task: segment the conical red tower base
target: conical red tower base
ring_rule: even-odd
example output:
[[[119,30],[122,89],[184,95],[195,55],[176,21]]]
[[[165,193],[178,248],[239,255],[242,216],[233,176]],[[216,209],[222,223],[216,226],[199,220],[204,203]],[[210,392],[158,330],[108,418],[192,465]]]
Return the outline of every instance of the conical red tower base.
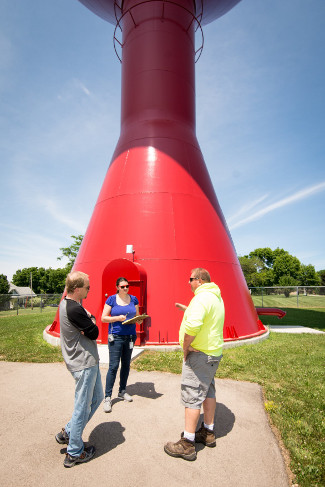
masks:
[[[138,2],[124,1],[123,14],[120,22],[123,38],[121,135],[73,269],[89,273],[91,289],[83,304],[96,316],[100,329],[99,341],[107,343],[107,324],[102,324],[100,319],[106,296],[115,293],[115,280],[122,275],[130,281],[130,292],[139,298],[141,311],[147,312],[150,316],[138,331],[138,344],[178,344],[178,332],[182,313],[175,308],[175,302],[187,304],[192,297],[188,283],[191,269],[201,267],[208,269],[212,279],[220,286],[226,309],[224,336],[226,340],[234,340],[262,335],[266,330],[258,318],[210,179],[195,134],[195,62],[194,31],[197,26],[192,0]],[[59,332],[58,316],[49,331],[56,336]],[[133,245],[134,254],[126,254],[126,245]],[[87,0],[88,6],[97,2]]]

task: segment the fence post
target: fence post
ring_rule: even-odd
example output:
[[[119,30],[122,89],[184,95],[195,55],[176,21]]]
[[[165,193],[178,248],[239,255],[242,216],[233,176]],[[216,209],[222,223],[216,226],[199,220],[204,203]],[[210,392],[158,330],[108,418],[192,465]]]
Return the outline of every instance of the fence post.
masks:
[[[262,292],[262,307],[264,307],[263,304],[263,286],[261,290]]]
[[[299,288],[297,285],[297,308],[299,308]]]

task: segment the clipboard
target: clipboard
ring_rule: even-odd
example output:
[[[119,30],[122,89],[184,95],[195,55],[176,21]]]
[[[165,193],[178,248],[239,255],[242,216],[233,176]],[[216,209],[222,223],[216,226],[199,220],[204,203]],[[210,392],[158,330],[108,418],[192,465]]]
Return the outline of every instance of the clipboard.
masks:
[[[140,315],[139,315],[124,321],[123,323],[122,321],[122,325],[127,325],[136,323],[139,320],[143,320],[149,317],[150,316],[146,314],[142,314]]]

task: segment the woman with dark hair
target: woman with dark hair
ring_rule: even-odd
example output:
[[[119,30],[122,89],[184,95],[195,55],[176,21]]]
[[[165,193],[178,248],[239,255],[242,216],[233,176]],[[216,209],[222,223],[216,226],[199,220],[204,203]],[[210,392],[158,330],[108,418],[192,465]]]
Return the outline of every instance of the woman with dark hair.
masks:
[[[106,378],[106,383],[104,405],[104,412],[111,412],[112,408],[111,398],[112,392],[120,362],[121,362],[119,391],[117,396],[132,403],[132,398],[126,391],[127,380],[129,375],[131,358],[134,344],[136,339],[136,324],[123,324],[123,322],[139,315],[139,303],[136,297],[128,294],[129,288],[128,280],[123,277],[119,277],[116,282],[117,293],[108,297],[105,303],[102,315],[102,322],[109,323],[108,337],[109,357],[109,367]]]

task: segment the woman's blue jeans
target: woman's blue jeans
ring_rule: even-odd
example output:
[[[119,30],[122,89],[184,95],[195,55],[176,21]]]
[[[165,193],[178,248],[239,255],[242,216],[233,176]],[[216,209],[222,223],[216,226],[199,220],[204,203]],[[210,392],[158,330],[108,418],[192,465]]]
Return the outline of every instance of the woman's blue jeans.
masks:
[[[114,334],[114,341],[108,343],[109,353],[109,369],[107,373],[106,380],[105,397],[111,397],[113,388],[120,362],[121,362],[120,377],[119,392],[125,391],[130,369],[130,365],[133,348],[130,348],[130,341],[135,342],[137,336],[123,335],[118,335]]]
[[[103,391],[100,372],[98,363],[95,366],[71,373],[75,380],[75,396],[74,409],[71,420],[65,425],[65,430],[69,436],[69,443],[66,451],[72,456],[80,456],[84,449],[84,444],[82,438],[84,428],[95,412],[103,399]]]

